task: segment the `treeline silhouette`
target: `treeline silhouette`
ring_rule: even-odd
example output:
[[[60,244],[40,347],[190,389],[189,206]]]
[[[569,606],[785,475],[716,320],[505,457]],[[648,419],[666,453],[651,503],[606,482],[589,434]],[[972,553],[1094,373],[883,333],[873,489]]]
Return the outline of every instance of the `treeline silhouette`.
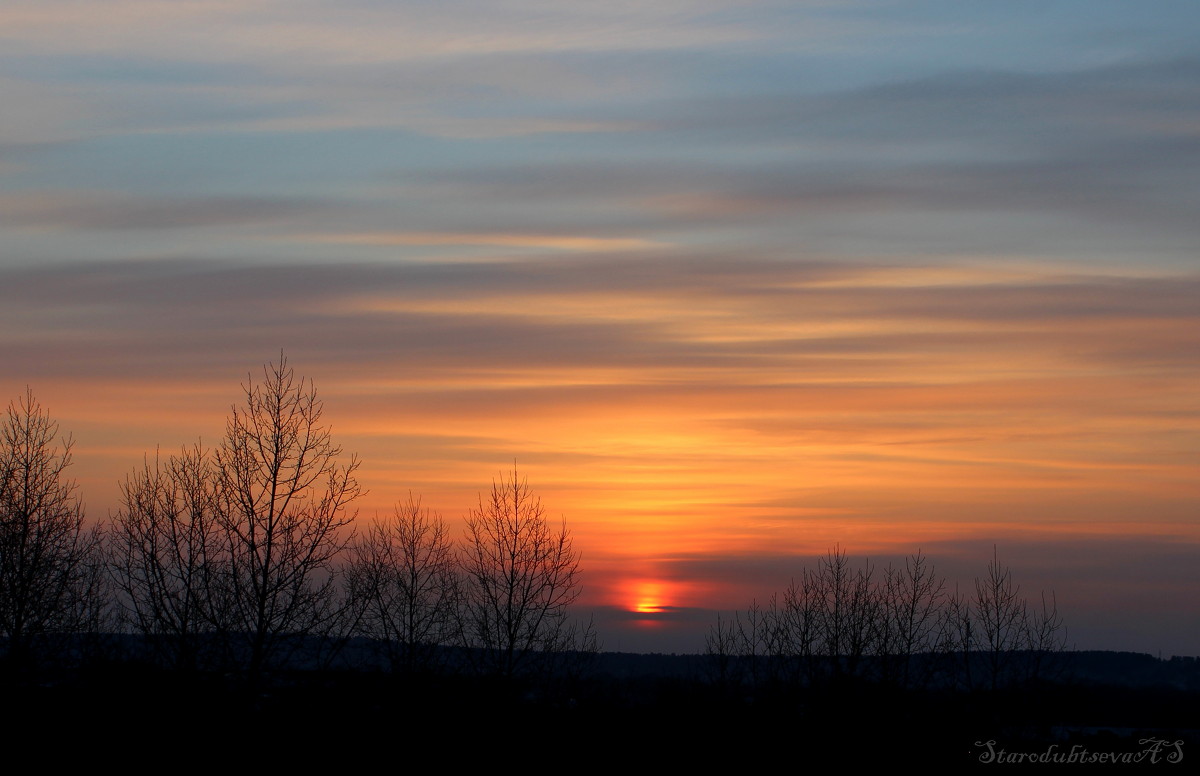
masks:
[[[107,524],[87,528],[76,484],[66,476],[73,446],[30,392],[9,406],[0,431],[0,652],[9,677],[100,654],[106,634],[128,634],[107,644],[121,646],[127,657],[182,674],[231,671],[254,689],[269,671],[330,667],[347,654],[398,673],[416,674],[447,670],[492,677],[547,676],[570,670],[597,648],[592,625],[572,622],[568,609],[579,594],[579,558],[566,527],[550,525],[540,499],[515,469],[499,478],[467,517],[465,538],[453,543],[444,520],[411,497],[389,517],[356,534],[352,506],[362,495],[356,456],[345,458],[322,420],[323,407],[311,382],[297,375],[282,355],[243,385],[244,402],[232,409],[222,441],[211,451],[196,443],[171,456],[150,456],[121,483],[121,504]]]
[[[1029,603],[995,550],[984,577],[976,578],[973,591],[952,590],[921,552],[906,558],[903,567],[889,565],[881,571],[867,561],[855,569],[844,550],[835,547],[784,590],[728,619],[718,617],[705,642],[717,682],[760,688],[872,682],[901,688],[934,687],[993,690],[1033,685],[1042,680],[1057,678],[1065,668],[1066,629],[1052,594]]]

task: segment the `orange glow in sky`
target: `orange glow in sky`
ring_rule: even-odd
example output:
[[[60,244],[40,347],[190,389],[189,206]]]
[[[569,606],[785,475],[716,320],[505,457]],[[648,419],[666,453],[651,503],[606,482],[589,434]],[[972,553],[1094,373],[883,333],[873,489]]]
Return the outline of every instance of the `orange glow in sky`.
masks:
[[[1039,315],[1026,314],[1051,287],[1088,298],[1106,292],[1088,280],[1022,279],[1032,289],[996,291],[993,275],[913,271],[888,274],[884,298],[874,274],[856,288],[853,272],[814,284],[803,307],[754,289],[721,288],[721,295],[662,287],[662,318],[656,322],[648,293],[620,314],[593,317],[603,304],[573,308],[560,297],[541,307],[526,288],[515,297],[480,288],[482,322],[472,320],[471,301],[409,304],[403,285],[362,312],[331,303],[316,314],[353,326],[452,315],[479,338],[495,327],[554,331],[596,325],[621,346],[543,344],[503,359],[487,345],[432,349],[416,338],[407,357],[369,357],[299,341],[288,354],[293,366],[316,382],[336,441],[363,461],[359,476],[369,493],[358,506],[363,519],[386,513],[411,491],[460,531],[461,520],[494,478],[516,463],[555,520],[565,522],[583,559],[582,609],[619,610],[649,623],[680,619],[687,612],[737,607],[787,583],[803,564],[838,543],[856,555],[900,557],[920,549],[933,556],[997,544],[1132,541],[1200,543],[1194,449],[1200,424],[1195,387],[1200,368],[1178,354],[1194,352],[1200,325],[1180,326],[1186,307],[1163,314],[1151,303],[1137,314],[1079,322],[1054,320],[1057,298]],[[36,364],[16,365],[1,386],[13,397],[28,383],[76,443],[76,473],[91,516],[101,520],[117,506],[118,481],[158,446],[168,453],[197,440],[214,445],[246,374],[274,356],[269,348],[238,345],[244,354],[176,365],[162,374],[115,367],[130,355],[114,353],[111,362],[80,360],[47,372]],[[777,267],[781,287],[803,283]]]

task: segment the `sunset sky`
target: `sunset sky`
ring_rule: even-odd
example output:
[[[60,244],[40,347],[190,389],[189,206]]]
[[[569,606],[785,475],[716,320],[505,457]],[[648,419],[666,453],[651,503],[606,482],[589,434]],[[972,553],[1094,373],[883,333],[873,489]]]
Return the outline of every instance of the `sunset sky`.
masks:
[[[997,550],[1029,596],[1054,589],[1073,647],[1200,655],[1200,5],[1191,0],[960,2],[685,0],[653,2],[290,0],[4,0],[0,24],[0,399],[15,399],[28,386],[75,440],[75,473],[90,516],[103,521],[118,505],[118,481],[156,449],[218,442],[243,381],[281,353],[318,387],[336,441],[363,460],[360,520],[386,514],[412,491],[459,529],[466,510],[515,461],[555,520],[564,519],[583,557],[582,613],[594,613],[605,650],[698,652],[716,615],[770,594],[835,544],[881,567],[919,549],[965,590]]]

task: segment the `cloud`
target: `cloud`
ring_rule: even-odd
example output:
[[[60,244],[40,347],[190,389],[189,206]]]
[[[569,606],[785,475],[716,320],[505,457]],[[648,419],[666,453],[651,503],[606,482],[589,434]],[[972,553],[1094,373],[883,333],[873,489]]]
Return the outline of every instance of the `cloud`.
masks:
[[[92,263],[60,268],[8,270],[4,287],[8,320],[40,320],[52,331],[100,331],[144,341],[178,336],[202,338],[280,337],[322,350],[338,360],[371,359],[373,353],[402,354],[432,366],[460,362],[492,368],[518,360],[523,369],[595,368],[782,369],[801,362],[833,374],[880,374],[924,362],[947,367],[958,361],[979,377],[988,371],[972,354],[979,351],[1023,363],[1028,375],[1069,374],[1073,364],[1181,367],[1193,362],[1198,344],[1187,323],[1199,317],[1200,279],[1193,276],[1131,277],[1052,276],[1019,282],[996,282],[982,272],[978,280],[926,286],[919,279],[938,270],[896,268],[888,274],[866,267],[679,256],[657,252],[652,262],[633,254],[564,260],[544,258],[473,263],[245,266],[203,262]],[[288,212],[271,203],[264,212],[219,202],[210,213],[213,219],[266,217]],[[478,239],[539,244],[525,236],[482,236]],[[122,214],[117,223],[136,223]]]
[[[1092,150],[1098,141],[1131,140],[1151,134],[1164,138],[1188,139],[1196,116],[1195,79],[1200,63],[1194,56],[1168,59],[1146,57],[1067,71],[1022,72],[993,69],[948,69],[916,77],[900,78],[821,93],[774,91],[760,94],[682,99],[663,104],[659,111],[642,111],[643,117],[658,115],[663,131],[726,132],[736,128],[738,137],[782,138],[786,137],[839,142],[830,148],[873,150],[880,154],[942,148],[932,159],[991,149],[990,158],[1015,158],[1018,153]]]
[[[304,242],[340,244],[359,244],[383,246],[394,245],[425,245],[488,246],[510,248],[543,248],[575,252],[610,251],[628,249],[642,249],[655,246],[652,241],[636,238],[593,237],[570,234],[485,233],[463,232],[459,233],[437,232],[374,232],[368,233],[316,234],[293,235],[288,238]]]
[[[0,124],[0,151],[38,148],[45,145],[74,138],[78,134],[69,128],[84,121],[95,105],[84,89],[72,84],[44,84],[33,80],[0,75],[0,103],[11,106],[20,106],[19,110],[8,110]]]
[[[251,7],[219,2],[158,3],[141,0],[113,0],[64,8],[24,2],[8,3],[0,13],[6,59],[32,74],[28,82],[11,82],[24,90],[35,90],[43,110],[23,116],[29,131],[64,128],[65,111],[76,117],[74,137],[105,131],[301,131],[372,126],[399,126],[456,137],[520,135],[535,132],[599,131],[616,126],[593,117],[582,119],[527,112],[504,115],[513,100],[581,101],[627,91],[646,76],[630,77],[625,62],[631,52],[694,49],[744,42],[760,36],[749,24],[730,19],[707,20],[707,4],[677,9],[495,3],[404,4],[354,3],[258,3]],[[102,97],[63,83],[87,81]],[[63,99],[48,99],[57,90]]]
[[[793,234],[810,238],[832,215],[847,232],[901,238],[918,252],[949,224],[980,244],[1056,246],[1118,241],[1123,247],[1177,245],[1197,238],[1190,210],[1191,183],[1200,164],[1194,82],[1200,59],[1138,60],[1061,72],[958,71],[823,93],[792,91],[629,101],[604,109],[605,120],[624,121],[639,153],[633,160],[598,147],[593,159],[408,171],[411,183],[467,198],[485,208],[495,197],[554,207],[573,200],[581,210],[605,203],[610,211],[626,207],[626,228],[667,230],[733,224],[782,230],[800,224]],[[776,235],[758,233],[751,239],[768,240]]]
[[[0,18],[11,37],[25,45],[53,46],[69,51],[136,51],[144,56],[168,54],[184,59],[210,57],[218,50],[224,59],[300,58],[328,65],[349,62],[392,62],[426,58],[515,52],[620,51],[703,46],[759,38],[770,26],[756,25],[752,16],[739,20],[712,14],[728,7],[728,3],[692,2],[665,7],[623,3],[572,5],[538,2],[465,2],[390,4],[367,1],[332,4],[266,2],[248,6],[219,2],[179,2],[167,7],[147,0],[111,0],[73,8],[69,18],[59,8],[28,2],[9,3]],[[810,35],[817,40],[821,31],[813,29]]]
[[[318,211],[337,207],[333,203],[293,198],[245,197],[151,197],[124,194],[76,191],[67,193],[26,191],[21,193],[0,195],[0,226],[41,228],[50,227],[87,230],[164,230],[186,228],[254,224],[300,218]]]

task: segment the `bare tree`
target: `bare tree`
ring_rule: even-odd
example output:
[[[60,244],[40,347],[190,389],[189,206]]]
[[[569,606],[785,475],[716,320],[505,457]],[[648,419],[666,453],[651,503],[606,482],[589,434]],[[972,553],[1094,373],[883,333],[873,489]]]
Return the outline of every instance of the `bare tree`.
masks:
[[[328,428],[322,424],[323,405],[310,381],[296,375],[282,354],[278,362],[264,366],[261,384],[249,378],[244,386],[245,406],[234,407],[222,442],[215,452],[216,513],[227,567],[222,606],[228,611],[231,637],[253,684],[262,671],[296,645],[296,636],[323,633],[340,615],[333,560],[350,542],[349,528],[354,516],[347,507],[363,493],[354,475],[360,463],[353,457],[341,464],[342,449],[333,444]]]
[[[716,623],[705,637],[705,651],[712,680],[722,687],[735,687],[741,679],[740,663],[753,659],[742,652],[742,627],[739,616],[735,616],[733,620],[725,619],[718,613]],[[752,612],[756,605],[755,601],[751,606]],[[758,640],[753,640],[751,644],[756,644]]]
[[[872,581],[873,569],[868,561],[858,572],[852,569],[844,549],[836,547],[819,560],[817,574],[809,576],[807,583],[813,591],[808,594],[816,600],[816,618],[817,636],[834,677],[855,676],[859,671],[862,658],[874,650],[878,609]]]
[[[110,567],[128,617],[166,664],[178,670],[190,671],[204,666],[206,647],[212,647],[212,634],[226,630],[218,592],[227,569],[216,513],[215,475],[209,455],[198,444],[163,462],[156,455],[152,464],[147,460],[121,484],[122,504],[114,518],[109,538]]]
[[[1040,607],[1031,606],[1020,594],[1020,587],[1013,583],[1011,569],[1000,564],[995,548],[987,576],[976,580],[976,593],[974,601],[976,648],[979,652],[990,688],[1033,682],[1062,668],[1062,653],[1066,645],[1065,625],[1058,612],[1054,594],[1042,594]]]
[[[710,642],[721,649],[736,648],[746,673],[753,684],[813,685],[828,681],[862,677],[866,671],[867,658],[876,656],[887,642],[881,625],[886,618],[882,589],[873,580],[873,567],[867,562],[860,570],[853,569],[844,550],[836,547],[819,559],[815,570],[803,569],[799,579],[794,579],[782,596],[773,594],[764,606],[755,601],[747,611],[710,638]]]
[[[7,642],[9,663],[20,669],[33,663],[35,647],[51,634],[74,633],[93,629],[100,610],[99,591],[99,529],[85,529],[84,507],[75,493],[77,484],[65,474],[71,463],[72,438],[67,434],[58,443],[58,425],[28,390],[23,398],[9,404],[0,429],[0,634]]]
[[[782,664],[788,667],[785,677],[790,682],[814,682],[817,677],[819,665],[817,658],[820,648],[823,599],[819,595],[820,591],[816,575],[804,568],[799,581],[793,579],[784,593],[775,640],[775,651],[783,656]]]
[[[1026,600],[1020,597],[1020,588],[1013,583],[1011,570],[999,563],[998,552],[994,549],[993,559],[988,563],[988,575],[975,581],[976,594],[974,604],[975,609],[977,645],[982,654],[992,690],[1009,681],[1018,657],[1017,652],[1027,648],[1028,607]]]
[[[579,641],[581,634],[568,620],[568,608],[579,595],[579,558],[565,525],[554,531],[547,522],[541,501],[515,469],[494,482],[488,500],[480,496],[478,507],[469,513],[461,564],[465,583],[464,636],[484,672],[507,677],[520,673],[539,660],[582,647],[592,649],[595,643],[588,627],[583,630],[584,644]]]
[[[1069,660],[1066,652],[1067,644],[1067,633],[1065,623],[1058,611],[1055,593],[1051,592],[1049,597],[1042,591],[1040,608],[1028,607],[1029,618],[1027,626],[1027,646],[1030,651],[1030,658],[1026,666],[1026,681],[1032,682],[1051,677],[1056,677],[1066,670]]]
[[[912,673],[915,657],[933,652],[938,644],[938,631],[942,609],[945,603],[945,580],[935,575],[934,566],[919,552],[906,559],[903,570],[890,566],[886,569],[881,597],[881,635],[879,649],[883,678],[908,686],[914,679]],[[914,678],[919,681],[925,679],[924,675]],[[927,669],[931,661],[925,660],[924,664]]]
[[[947,595],[938,617],[937,654],[942,681],[953,686],[968,689],[973,687],[975,675],[972,668],[975,661],[974,650],[978,640],[974,613],[971,598],[956,585],[954,592]]]
[[[376,521],[353,546],[347,573],[347,587],[358,611],[358,633],[376,640],[393,671],[414,674],[435,669],[445,652],[444,647],[458,642],[460,590],[455,554],[446,525],[440,516],[421,506],[420,499],[410,494],[406,502],[397,505],[391,519]]]
[[[753,685],[767,684],[778,678],[782,661],[786,659],[786,651],[779,642],[781,613],[776,595],[772,595],[765,608],[755,599],[744,613],[736,613],[732,619],[723,621],[718,613],[717,623],[706,638],[706,650],[713,677],[723,685],[734,687],[745,681]]]

